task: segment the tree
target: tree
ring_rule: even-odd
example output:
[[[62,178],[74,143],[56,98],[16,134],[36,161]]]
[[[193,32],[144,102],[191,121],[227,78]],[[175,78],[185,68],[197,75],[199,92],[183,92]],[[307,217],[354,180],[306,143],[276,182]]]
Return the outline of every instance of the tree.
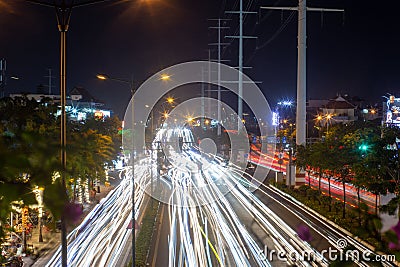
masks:
[[[2,228],[11,208],[10,203],[16,200],[22,200],[27,205],[36,203],[32,189],[36,186],[44,187],[44,202],[46,206],[52,213],[54,218],[59,218],[69,202],[69,196],[62,185],[60,177],[57,173],[61,170],[60,162],[59,127],[59,117],[56,116],[57,106],[48,101],[36,102],[25,97],[7,98],[0,99],[0,227],[0,239],[3,232]],[[104,169],[105,165],[110,164],[120,150],[121,144],[121,137],[118,132],[121,122],[116,118],[100,121],[88,120],[88,124],[69,122],[68,128],[67,151],[68,175],[73,178],[83,174],[87,177],[99,177],[105,175]]]
[[[97,130],[89,129],[83,125],[75,125],[75,126],[70,134],[70,140],[67,149],[67,156],[70,160],[67,161],[67,169],[73,185],[74,185],[74,193],[72,197],[74,200],[76,195],[75,192],[77,186],[82,186],[82,184],[77,183],[78,179],[81,183],[87,183],[86,190],[90,189],[94,179],[101,179],[105,178],[105,173],[104,169],[115,157],[114,144],[111,137],[107,135],[97,133]]]
[[[348,126],[340,125],[335,125],[330,131],[325,141],[325,145],[328,149],[325,155],[327,157],[326,164],[326,168],[330,170],[334,177],[342,183],[343,199],[343,219],[346,215],[346,184],[352,181],[352,167],[355,162],[357,162],[357,156],[356,151],[354,148],[355,141],[358,136],[357,130],[352,125]],[[331,174],[328,179],[330,184],[330,180]]]
[[[8,98],[0,100],[0,165],[0,180],[1,210],[5,212],[1,214],[0,220],[3,221],[9,213],[10,209],[10,203],[17,200],[22,200],[25,205],[34,204],[35,200],[32,190],[36,185],[44,186],[50,188],[47,192],[51,193],[52,175],[54,171],[59,170],[59,146],[57,142],[58,133],[56,125],[57,121],[53,106],[30,100],[25,97],[12,99]],[[62,199],[62,195],[58,190],[57,195],[57,199]],[[57,203],[56,198],[50,203]],[[58,207],[52,210],[54,213]]]

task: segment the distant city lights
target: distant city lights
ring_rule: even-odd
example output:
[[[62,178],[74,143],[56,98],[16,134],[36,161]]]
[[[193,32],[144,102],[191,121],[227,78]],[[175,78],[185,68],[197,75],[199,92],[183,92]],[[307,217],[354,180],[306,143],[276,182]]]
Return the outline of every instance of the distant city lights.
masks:
[[[284,100],[286,101],[281,101],[276,104],[283,106],[288,106],[286,107],[291,106],[293,105],[293,102],[289,100]]]
[[[272,115],[272,124],[273,126],[277,126],[279,123],[279,114],[277,112],[273,112]]]

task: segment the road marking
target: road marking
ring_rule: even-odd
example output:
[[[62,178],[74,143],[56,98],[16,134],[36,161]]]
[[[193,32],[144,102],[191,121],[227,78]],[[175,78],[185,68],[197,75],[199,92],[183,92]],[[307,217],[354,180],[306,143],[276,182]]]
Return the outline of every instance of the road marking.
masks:
[[[207,242],[211,248],[216,257],[216,258],[221,265],[222,267],[222,263],[219,256],[216,251],[213,245],[205,234],[202,228],[200,226],[200,230],[203,235],[207,240]]]

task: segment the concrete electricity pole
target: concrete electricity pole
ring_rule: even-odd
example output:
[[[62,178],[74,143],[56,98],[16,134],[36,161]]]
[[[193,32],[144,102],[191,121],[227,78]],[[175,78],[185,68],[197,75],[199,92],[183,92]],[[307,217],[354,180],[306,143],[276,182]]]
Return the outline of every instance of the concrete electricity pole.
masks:
[[[314,8],[307,7],[306,0],[299,0],[298,7],[261,7],[261,9],[278,10],[291,10],[289,11],[298,10],[298,58],[297,81],[297,97],[296,120],[296,145],[306,145],[306,37],[306,15],[307,11],[332,12],[343,12],[343,9],[336,9]]]
[[[48,71],[49,72],[48,76],[45,76],[45,78],[48,78],[48,94],[51,95],[52,93],[52,89],[53,85],[52,84],[52,80],[54,77],[52,75],[52,69],[49,68]]]
[[[4,59],[0,59],[0,98],[2,98],[6,95],[4,94],[6,83],[6,60]]]

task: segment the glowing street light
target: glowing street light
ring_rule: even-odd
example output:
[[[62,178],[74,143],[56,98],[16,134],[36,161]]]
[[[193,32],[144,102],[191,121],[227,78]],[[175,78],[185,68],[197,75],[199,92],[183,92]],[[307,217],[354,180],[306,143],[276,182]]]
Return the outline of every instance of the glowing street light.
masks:
[[[97,74],[96,77],[101,80],[105,80],[109,78],[105,75],[101,74]]]
[[[332,118],[332,114],[328,114],[326,115],[327,125],[327,136],[329,133],[329,125],[330,121]]]
[[[134,141],[135,143],[134,124],[135,126],[134,119],[135,118],[134,111],[134,97],[135,91],[134,84],[133,80],[131,80],[109,77],[108,75],[102,74],[97,74],[96,77],[101,80],[110,80],[117,81],[123,83],[129,84],[129,85],[131,92],[132,97],[131,101],[132,117],[132,137],[131,135],[132,143],[131,153],[132,155],[132,215],[131,213],[132,219],[131,217],[132,225],[132,259],[133,265],[131,266],[135,266],[136,258],[135,259],[136,251],[135,243],[136,239],[136,235],[135,230],[136,232],[135,224],[136,226],[135,209],[135,183],[134,179],[135,175],[135,155],[134,150],[135,152],[135,146]]]
[[[168,96],[167,101],[169,104],[173,104],[175,100],[173,97],[169,97]]]
[[[171,76],[167,74],[161,74],[161,75],[160,79],[164,81],[167,81],[171,79]]]

